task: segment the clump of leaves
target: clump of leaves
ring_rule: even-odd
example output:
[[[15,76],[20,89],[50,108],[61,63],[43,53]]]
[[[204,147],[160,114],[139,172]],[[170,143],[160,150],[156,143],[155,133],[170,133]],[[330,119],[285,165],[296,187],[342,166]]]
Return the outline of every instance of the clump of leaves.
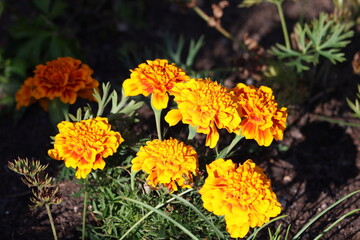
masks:
[[[295,67],[297,72],[299,73],[310,69],[309,65],[318,65],[320,56],[329,60],[332,64],[336,64],[338,62],[342,62],[346,60],[341,50],[350,43],[350,39],[355,33],[349,29],[352,27],[352,23],[343,24],[337,20],[335,16],[323,13],[321,13],[318,19],[313,20],[310,24],[304,24],[303,26],[299,23],[296,24],[292,35],[293,45],[293,49],[289,48],[284,45],[278,43],[272,47],[270,53],[276,56],[280,59],[285,59],[286,60],[285,64],[289,66]]]

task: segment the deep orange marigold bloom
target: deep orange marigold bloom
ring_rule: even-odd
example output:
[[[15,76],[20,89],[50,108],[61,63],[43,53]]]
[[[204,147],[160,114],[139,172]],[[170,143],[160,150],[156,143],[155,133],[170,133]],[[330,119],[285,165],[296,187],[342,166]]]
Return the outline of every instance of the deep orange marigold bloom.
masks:
[[[15,99],[17,103],[16,108],[19,109],[23,106],[27,107],[28,106],[34,102],[35,102],[35,100],[32,94],[35,87],[34,84],[34,78],[30,77],[26,79],[24,83],[15,95]]]
[[[178,109],[173,109],[169,111],[165,117],[170,126],[176,125],[181,119],[183,123],[185,123],[197,128],[197,132],[207,134],[206,141],[206,146],[215,147],[219,139],[219,134],[217,128],[221,129],[224,128],[228,130],[228,132],[234,132],[238,127],[241,121],[238,110],[238,106],[233,92],[228,91],[228,89],[218,83],[208,79],[197,79],[193,78],[187,82],[176,84],[172,90],[172,94],[176,97],[174,99],[178,105]]]
[[[65,161],[65,166],[77,169],[76,174],[76,179],[85,178],[90,173],[92,169],[103,169],[105,166],[105,162],[103,158],[110,156],[117,151],[118,146],[124,141],[120,133],[111,130],[111,126],[108,122],[108,118],[97,117],[94,119],[90,119],[77,122],[71,122],[63,121],[58,124],[59,133],[55,137],[54,149],[50,149],[48,152],[49,156],[57,160],[61,160]]]
[[[34,86],[33,95],[35,99],[48,98],[51,100],[58,97],[63,102],[73,104],[78,96],[86,98],[91,98],[93,89],[98,87],[98,81],[91,77],[93,70],[88,65],[83,63],[79,60],[69,57],[60,57],[55,60],[47,62],[46,65],[37,65],[34,74]]]
[[[274,217],[281,213],[281,205],[277,200],[275,193],[271,190],[271,182],[264,173],[262,169],[255,165],[251,159],[247,160],[243,165],[238,166],[230,160],[218,159],[207,166],[207,170],[208,176],[199,192],[202,198],[204,207],[216,215],[225,215],[226,227],[232,238],[243,238],[248,232],[250,228],[259,227],[269,221],[270,217]]]
[[[198,171],[198,160],[196,151],[191,147],[175,139],[169,138],[171,139],[161,141],[157,139],[147,142],[145,146],[141,147],[135,158],[132,161],[132,169],[135,171],[141,170],[150,175],[146,178],[150,186],[156,187],[160,184],[162,184],[172,192],[177,191],[179,186],[183,188],[190,188],[190,185],[193,181],[193,175],[197,175]]]
[[[152,104],[157,110],[163,109],[167,107],[169,98],[168,93],[171,93],[171,89],[174,87],[175,83],[186,81],[190,79],[182,69],[178,67],[173,63],[169,64],[167,60],[163,59],[157,59],[152,61],[147,59],[147,63],[140,64],[136,69],[130,70],[131,72],[130,78],[125,80],[123,84],[123,88],[126,96],[135,96],[141,94],[145,96],[152,94]]]
[[[284,131],[286,127],[286,120],[288,115],[285,107],[278,109],[278,105],[275,101],[273,93],[271,88],[264,86],[258,88],[240,83],[232,89],[237,97],[240,108],[239,109],[242,120],[240,126],[242,135],[247,139],[255,139],[260,146],[268,146],[272,143],[273,139],[282,140]]]

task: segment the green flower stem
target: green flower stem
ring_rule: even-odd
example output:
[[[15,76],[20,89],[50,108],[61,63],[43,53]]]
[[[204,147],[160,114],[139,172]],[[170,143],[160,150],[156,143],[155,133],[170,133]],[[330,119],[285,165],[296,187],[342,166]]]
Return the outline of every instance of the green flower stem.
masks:
[[[86,190],[84,193],[83,213],[82,216],[82,240],[86,239],[85,238],[85,233],[86,217],[87,201],[87,196],[88,194]]]
[[[281,4],[282,6],[282,1],[274,1],[273,3],[276,5],[280,19],[282,27],[284,37],[285,41],[285,46],[286,44],[287,49],[290,49],[290,44],[289,37],[287,29],[286,22],[284,17],[283,10]]]
[[[154,107],[152,103],[153,94],[151,94],[151,106],[154,112],[156,124],[157,133],[158,137],[159,140],[162,141],[161,128],[161,115],[162,109],[159,110]]]
[[[226,155],[230,152],[235,145],[245,136],[242,135],[235,135],[234,139],[232,141],[228,147],[227,152],[226,150]]]
[[[233,148],[244,136],[242,135],[235,135],[234,139],[232,141],[229,146],[228,146],[225,148],[218,154],[217,155],[216,159],[223,158],[225,158]]]
[[[57,234],[56,232],[54,223],[50,208],[50,205],[49,204],[45,204],[46,209],[50,223],[54,239],[55,240],[59,239],[57,238]]]

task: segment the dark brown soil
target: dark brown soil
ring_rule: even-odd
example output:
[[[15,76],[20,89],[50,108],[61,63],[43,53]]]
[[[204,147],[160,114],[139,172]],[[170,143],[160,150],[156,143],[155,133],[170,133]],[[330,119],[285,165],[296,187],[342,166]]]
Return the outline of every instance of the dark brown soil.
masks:
[[[337,66],[337,74],[331,78],[324,89],[303,103],[289,107],[290,114],[284,140],[260,151],[253,156],[241,155],[241,148],[238,155],[242,158],[251,157],[264,168],[283,207],[283,214],[287,215],[284,226],[291,224],[291,235],[297,232],[307,222],[322,210],[352,191],[360,189],[360,128],[330,123],[320,119],[318,115],[331,117],[337,120],[360,124],[360,120],[352,118],[346,103],[346,98],[354,99],[360,77],[352,75],[351,62],[348,61]],[[205,37],[205,44],[196,63],[196,68],[202,70],[226,66],[240,53],[233,44],[214,29],[210,27],[190,9],[163,1],[155,3],[145,3],[146,9],[141,16],[147,27],[140,30],[127,22],[121,22],[112,15],[110,3],[103,6],[104,9],[99,11],[102,15],[96,15],[89,19],[79,32],[78,38],[87,63],[95,70],[96,78],[102,81],[110,81],[117,87],[129,75],[128,68],[119,60],[116,50],[123,43],[136,42],[150,48],[162,41],[164,32],[183,33],[185,37],[197,39],[202,33]],[[50,161],[45,152],[51,147],[49,136],[55,135],[56,129],[51,126],[48,114],[35,105],[28,108],[19,121],[14,121],[14,114],[3,114],[0,118],[0,182],[0,239],[7,240],[42,240],[53,239],[46,212],[42,209],[32,212],[27,207],[30,192],[17,175],[7,168],[7,162],[11,161],[19,156],[38,159],[45,163],[50,162],[50,175],[56,174],[60,162]],[[229,1],[232,7],[225,9],[223,26],[240,39],[247,33],[266,47],[282,41],[282,34],[275,7],[270,4],[263,4],[250,9],[239,9],[235,7],[239,1]],[[58,233],[60,239],[80,239],[82,199],[69,196],[78,190],[78,185],[70,181],[62,181],[60,187],[64,200],[62,204],[52,207]],[[301,2],[305,3],[304,19],[311,19],[321,11],[331,11],[333,8],[331,0],[318,0],[314,1],[285,1],[285,15],[291,24],[300,17]],[[312,239],[323,229],[347,212],[360,207],[360,193],[353,196],[324,216],[303,235],[302,239]],[[327,234],[323,239],[341,240],[360,240],[360,214],[355,214],[345,220]],[[347,58],[351,60],[355,52],[360,50],[360,32],[356,32],[356,37],[347,50]],[[152,133],[152,129],[145,122],[140,126],[135,126],[137,131]],[[142,109],[139,116],[145,120],[153,121],[147,109]],[[210,1],[198,1],[205,11],[210,13]],[[236,76],[232,76],[231,81],[240,81]],[[145,51],[139,48],[134,51]],[[280,150],[285,146],[287,151]]]

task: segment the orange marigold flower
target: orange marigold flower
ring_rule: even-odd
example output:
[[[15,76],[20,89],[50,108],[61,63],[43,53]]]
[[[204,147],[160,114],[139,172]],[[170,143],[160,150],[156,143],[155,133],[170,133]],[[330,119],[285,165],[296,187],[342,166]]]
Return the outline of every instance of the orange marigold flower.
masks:
[[[287,111],[286,113],[287,108],[283,107],[279,110],[277,104],[274,99],[273,93],[271,88],[264,86],[258,88],[240,83],[233,89],[238,99],[239,109],[242,119],[240,126],[243,136],[247,139],[255,139],[260,146],[269,146],[275,137],[276,140],[282,140],[284,131],[286,127]]]
[[[79,179],[84,178],[90,173],[92,169],[103,169],[105,166],[105,162],[103,158],[110,156],[117,151],[118,146],[124,141],[120,133],[111,130],[111,126],[108,122],[108,118],[97,117],[94,119],[90,119],[77,122],[71,122],[63,121],[58,124],[59,133],[55,137],[54,149],[50,149],[48,152],[49,156],[57,160],[65,160],[65,167],[70,167],[77,169],[75,177]]]
[[[123,84],[123,88],[126,96],[135,96],[141,94],[148,96],[149,94],[153,94],[152,99],[152,104],[157,110],[163,109],[167,107],[169,98],[168,93],[172,94],[171,93],[171,89],[174,87],[175,83],[186,81],[190,79],[182,69],[178,67],[173,63],[169,64],[167,60],[163,59],[157,59],[152,61],[147,59],[147,63],[140,64],[136,69],[130,70],[131,72],[130,78],[125,80]]]
[[[16,108],[19,109],[23,106],[27,107],[35,101],[34,97],[32,95],[33,89],[35,88],[34,83],[34,79],[31,77],[30,77],[26,79],[24,83],[15,95],[15,99],[17,103]]]
[[[218,83],[208,79],[196,79],[194,78],[187,82],[176,84],[172,90],[172,94],[176,97],[174,99],[178,105],[178,109],[173,109],[169,111],[165,117],[170,126],[176,125],[181,119],[183,123],[185,123],[197,128],[197,132],[207,134],[206,141],[206,146],[215,147],[219,139],[219,134],[217,128],[221,129],[224,128],[228,130],[228,132],[234,132],[238,127],[241,121],[237,108],[238,106],[233,92],[229,92],[228,89]]]
[[[183,188],[190,188],[190,185],[193,181],[193,175],[198,174],[198,160],[196,151],[191,147],[175,139],[169,138],[171,139],[161,141],[157,139],[147,142],[145,147],[141,147],[135,158],[132,161],[132,169],[135,171],[142,170],[149,175],[147,178],[149,186],[157,187],[157,185],[162,184],[172,192],[177,191],[179,186]]]
[[[37,65],[34,74],[34,87],[33,95],[35,99],[48,98],[52,100],[58,96],[62,102],[73,104],[76,100],[77,96],[84,97],[88,97],[91,92],[99,85],[98,81],[92,78],[93,70],[87,65],[76,59],[69,57],[62,57],[55,60],[47,62],[46,65]]]
[[[250,158],[242,165],[238,166],[230,160],[218,159],[207,166],[207,170],[208,176],[199,192],[203,201],[203,205],[207,210],[212,212],[216,215],[225,215],[226,227],[232,238],[242,238],[247,234],[250,228],[259,227],[268,222],[270,217],[274,217],[281,213],[281,205],[277,200],[275,193],[271,190],[271,182],[264,173],[262,169],[255,165]]]

